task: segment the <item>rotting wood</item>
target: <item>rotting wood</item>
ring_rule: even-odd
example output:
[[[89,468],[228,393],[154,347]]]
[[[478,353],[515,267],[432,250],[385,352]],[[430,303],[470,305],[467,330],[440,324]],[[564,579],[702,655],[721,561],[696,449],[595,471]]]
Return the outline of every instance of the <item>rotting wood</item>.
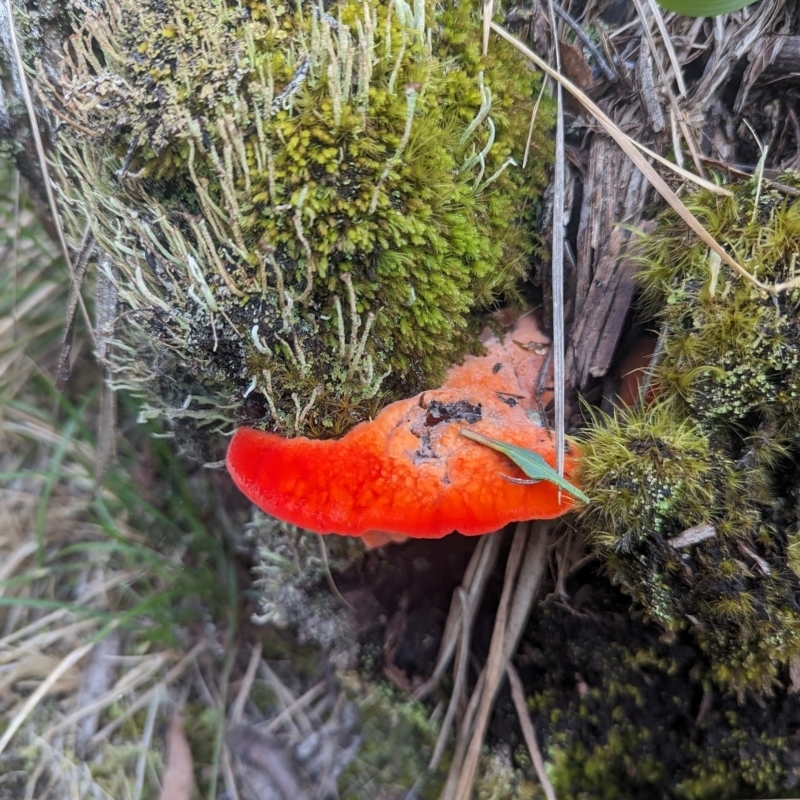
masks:
[[[798,94],[786,81],[800,66],[800,18],[797,0],[766,0],[759,5],[721,18],[701,20],[672,16],[666,20],[666,31],[678,62],[683,65],[686,95],[673,97],[670,118],[662,129],[660,115],[673,88],[663,84],[676,79],[661,32],[654,36],[655,52],[631,9],[626,12],[627,26],[618,19],[604,37],[604,46],[621,79],[610,85],[599,76],[586,91],[625,132],[657,153],[680,159],[687,134],[702,156],[699,163],[715,159],[734,164],[750,163],[758,143],[743,125],[744,117],[752,124],[758,137],[770,147],[772,158],[767,166],[792,166],[800,162],[800,128],[795,107]],[[612,369],[615,352],[626,331],[635,290],[636,261],[625,256],[631,236],[626,227],[640,228],[652,212],[647,206],[653,196],[639,171],[578,107],[571,103],[568,108],[573,114],[568,151],[578,156],[571,159],[574,196],[581,197],[578,224],[571,227],[576,264],[567,277],[568,346],[567,357],[568,397],[594,392]],[[590,27],[606,12],[592,3],[577,16],[577,24]],[[545,307],[551,302],[544,264],[537,269],[537,279],[543,285]],[[537,0],[538,9],[530,12],[532,19],[543,19],[544,0]],[[544,26],[539,25],[537,52],[544,52]],[[553,217],[549,208],[544,212],[545,231]],[[784,87],[776,103],[775,83]]]
[[[591,145],[589,167],[584,184],[584,193],[579,226],[574,303],[575,310],[567,356],[567,383],[572,388],[585,392],[593,379],[604,376],[610,368],[618,341],[622,333],[634,290],[635,266],[631,258],[619,259],[632,234],[618,225],[620,219],[633,226],[639,225],[649,186],[640,171],[629,168],[627,158],[611,140],[596,135]]]

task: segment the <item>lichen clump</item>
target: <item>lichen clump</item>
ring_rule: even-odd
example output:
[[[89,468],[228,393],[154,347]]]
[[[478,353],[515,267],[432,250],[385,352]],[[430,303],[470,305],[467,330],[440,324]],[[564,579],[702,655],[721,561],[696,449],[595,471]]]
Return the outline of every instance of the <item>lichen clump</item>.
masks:
[[[168,407],[198,399],[213,410],[192,409],[200,417],[238,418],[283,432],[331,436],[368,417],[389,400],[437,382],[446,367],[476,347],[472,315],[502,295],[509,297],[535,243],[520,223],[545,182],[546,138],[537,130],[532,140],[531,169],[518,166],[539,81],[504,43],[493,43],[488,56],[481,56],[478,12],[461,3],[339,2],[304,6],[267,2],[111,0],[79,20],[58,80],[43,87],[54,112],[64,121],[55,140],[67,214],[75,232],[87,225],[102,254],[103,279],[116,286],[124,308],[112,354],[119,384],[155,389]]]
[[[582,486],[594,501],[580,520],[614,579],[625,587],[650,616],[671,631],[689,628],[712,661],[711,675],[739,694],[769,692],[790,665],[800,663],[799,457],[800,453],[800,321],[797,316],[800,288],[792,287],[800,244],[800,206],[794,194],[749,183],[734,187],[732,198],[700,192],[689,201],[692,210],[763,286],[710,257],[706,247],[684,232],[672,211],[661,215],[656,230],[642,241],[643,309],[662,331],[663,354],[655,369],[655,398],[592,426],[583,443]],[[786,175],[783,182],[799,185],[796,176]],[[766,290],[776,284],[789,284],[780,292]]]

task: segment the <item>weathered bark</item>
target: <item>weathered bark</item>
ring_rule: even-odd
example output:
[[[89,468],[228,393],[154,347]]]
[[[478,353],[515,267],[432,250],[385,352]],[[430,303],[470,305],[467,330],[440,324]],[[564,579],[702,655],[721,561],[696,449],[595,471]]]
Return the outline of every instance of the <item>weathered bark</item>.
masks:
[[[58,3],[14,2],[14,31],[12,30],[7,3],[0,4],[0,155],[8,155],[13,158],[17,167],[36,197],[42,217],[46,222],[49,214],[40,163],[31,131],[29,110],[26,104],[23,84],[25,80],[37,114],[37,124],[46,148],[50,140],[52,119],[45,113],[31,77],[36,74],[50,77],[57,74],[57,64],[72,29],[72,16],[78,9],[71,9],[71,4]],[[21,72],[20,59],[24,60],[26,75]]]
[[[634,22],[620,35],[613,25],[604,37],[605,55],[617,78],[608,82],[596,58],[584,50],[597,79],[584,89],[627,134],[671,161],[679,154],[687,169],[711,178],[710,170],[725,171],[729,165],[752,173],[760,153],[745,121],[768,146],[767,171],[800,163],[800,127],[797,122],[798,85],[795,77],[800,59],[800,6],[796,0],[768,0],[737,13],[716,19],[696,20],[666,15],[668,32],[681,69],[683,84],[678,82],[658,28],[650,13],[646,14],[654,48],[631,3],[616,23]],[[566,280],[568,347],[566,360],[568,392],[573,404],[579,394],[589,393],[611,370],[616,349],[626,329],[635,292],[635,263],[626,256],[632,236],[627,227],[640,227],[656,197],[638,169],[580,105],[570,100],[565,107],[570,122],[569,197],[581,197],[577,225],[569,227],[575,264],[568,265]],[[546,3],[532,14],[531,29],[541,52],[546,45]],[[604,12],[592,3],[578,20],[585,29],[595,25]],[[577,70],[571,61],[564,66],[575,83],[586,70]],[[538,276],[548,293],[549,279],[543,269]],[[659,167],[667,180],[675,185],[674,176]],[[562,39],[569,28],[560,21]]]

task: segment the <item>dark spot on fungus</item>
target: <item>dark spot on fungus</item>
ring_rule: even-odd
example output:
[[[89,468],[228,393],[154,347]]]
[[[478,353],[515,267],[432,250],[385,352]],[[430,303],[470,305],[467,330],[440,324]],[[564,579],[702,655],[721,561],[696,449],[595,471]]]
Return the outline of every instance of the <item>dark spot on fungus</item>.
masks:
[[[496,363],[492,368],[492,372],[493,374],[497,374],[502,368],[502,363]]]
[[[523,397],[516,395],[512,395],[508,393],[497,392],[496,394],[499,400],[509,406],[512,407],[516,406],[518,402]]]
[[[481,404],[474,405],[465,400],[460,400],[453,403],[444,403],[433,400],[427,407],[427,412],[425,423],[428,427],[433,427],[443,422],[458,421],[474,424],[482,418]]]

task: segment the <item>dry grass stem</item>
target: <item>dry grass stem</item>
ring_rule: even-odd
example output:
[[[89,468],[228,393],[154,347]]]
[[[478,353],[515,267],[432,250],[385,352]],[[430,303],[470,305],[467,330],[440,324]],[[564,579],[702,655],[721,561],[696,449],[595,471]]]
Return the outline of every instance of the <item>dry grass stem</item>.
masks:
[[[311,706],[325,693],[328,687],[328,681],[322,680],[316,684],[302,695],[285,706],[282,711],[273,718],[266,722],[260,724],[259,729],[266,733],[273,732],[288,723],[293,724],[293,715],[303,714],[305,709]]]
[[[14,8],[11,0],[5,0],[9,36],[19,78],[19,83],[23,93],[23,98],[28,114],[30,126],[42,175],[44,186],[62,253],[73,280],[75,280],[75,272],[57,204],[51,182],[46,154],[33,100],[27,80],[27,72],[17,36],[14,14]],[[79,302],[89,335],[93,337],[93,332],[90,317],[83,299],[79,296]]]
[[[514,653],[531,608],[540,588],[547,561],[547,545],[552,522],[518,523],[506,565],[503,587],[485,667],[471,697],[467,712],[459,730],[452,764],[440,800],[469,800],[477,771],[480,754],[497,694],[509,662]]]
[[[466,693],[466,685],[468,674],[472,623],[475,610],[471,605],[467,593],[459,589],[462,627],[454,668],[455,678],[452,691],[430,763],[428,768],[432,771],[437,769],[445,750],[457,710],[463,703]]]
[[[460,587],[454,592],[443,634],[435,667],[430,678],[414,692],[415,699],[420,700],[428,696],[439,683],[452,659],[459,641],[465,630],[471,632],[474,614],[480,606],[484,595],[487,583],[494,569],[503,539],[503,535],[499,533],[480,539],[467,567]],[[462,602],[462,590],[465,594],[469,608],[473,616],[466,627],[464,623],[464,608]]]
[[[525,699],[525,691],[518,674],[513,664],[509,663],[506,668],[514,704],[523,734],[535,771],[545,793],[547,800],[557,800],[555,791],[547,775],[543,759],[529,715]]]
[[[94,700],[80,705],[71,713],[64,718],[53,724],[43,733],[43,740],[52,741],[57,734],[69,729],[88,717],[96,715],[107,708],[126,694],[132,693],[152,680],[163,668],[168,658],[163,654],[159,654],[148,657],[129,671],[122,675],[118,682],[106,692]],[[91,743],[94,733],[86,741],[87,746]]]
[[[0,754],[4,751],[15,734],[31,713],[46,695],[52,686],[69,670],[85,657],[94,648],[94,643],[90,643],[74,650],[64,658],[40,684],[36,689],[27,699],[20,709],[16,711],[10,720],[3,735],[0,739]]]
[[[237,724],[241,723],[243,718],[245,705],[250,695],[261,659],[262,649],[260,641],[257,645],[252,648],[250,658],[237,695],[232,705],[229,717],[232,724]]]
[[[149,704],[151,698],[159,692],[163,691],[163,687],[176,681],[211,644],[206,640],[201,640],[164,676],[160,682],[142,694],[119,716],[95,734],[89,742],[89,746],[95,747],[101,742],[107,739],[117,730],[132,716]]]
[[[556,114],[555,158],[553,178],[553,220],[551,269],[553,341],[551,350],[554,372],[554,420],[557,466],[558,473],[563,476],[565,452],[565,355],[564,294],[564,241],[566,233],[565,226],[565,171],[564,116],[562,89],[560,84],[555,82],[555,93],[557,105]],[[549,7],[550,24],[553,35],[553,49],[557,71],[561,72],[559,38],[554,7],[551,0]]]
[[[158,711],[160,704],[160,699],[158,695],[154,695],[149,704],[140,742],[140,752],[136,764],[134,775],[134,785],[133,800],[141,800],[142,794],[144,787],[146,766],[152,740]]]
[[[538,67],[556,80],[584,105],[593,115],[610,136],[625,152],[663,198],[678,214],[692,231],[714,252],[741,276],[759,288],[772,294],[776,294],[800,284],[800,278],[780,284],[768,285],[760,281],[737,262],[708,232],[642,154],[638,145],[620,129],[586,94],[548,65],[538,56],[502,27],[492,22],[491,27],[499,35],[514,46]],[[695,179],[695,183],[701,185],[699,179]]]

